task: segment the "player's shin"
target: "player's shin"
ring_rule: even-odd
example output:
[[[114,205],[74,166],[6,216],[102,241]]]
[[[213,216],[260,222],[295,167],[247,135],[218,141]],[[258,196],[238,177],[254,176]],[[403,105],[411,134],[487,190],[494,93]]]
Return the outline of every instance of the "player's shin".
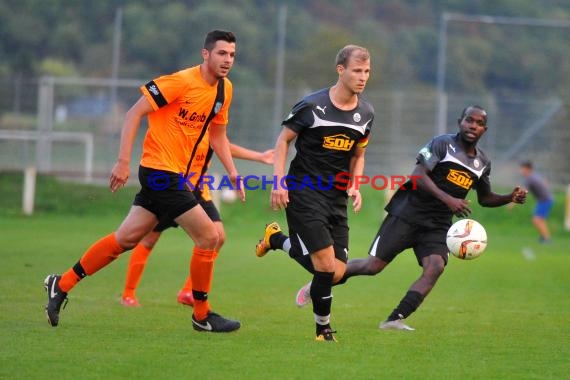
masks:
[[[211,288],[214,264],[214,259],[216,255],[216,251],[194,247],[190,265],[190,270],[193,286],[192,291],[195,303],[194,304],[194,314],[197,320],[202,320],[207,317],[210,310],[210,306],[208,302],[208,294]]]
[[[390,315],[387,320],[392,321],[400,319],[405,319],[410,315],[419,307],[422,302],[424,298],[420,292],[414,291],[408,291],[397,307],[393,311]]]
[[[334,273],[332,272],[323,272],[315,271],[311,285],[310,292],[311,298],[313,305],[313,311],[315,316],[316,328],[316,334],[318,335],[325,329],[330,329],[330,319],[332,299],[332,285]]]
[[[83,278],[88,275],[92,275],[116,259],[125,249],[119,245],[114,232],[102,238],[90,247],[75,266],[63,274],[59,284],[61,290],[67,293]]]
[[[123,292],[123,298],[128,297],[135,297],[135,292],[137,288],[145,268],[146,263],[150,254],[152,250],[144,245],[139,243],[133,250],[130,257],[126,275],[125,286]]]

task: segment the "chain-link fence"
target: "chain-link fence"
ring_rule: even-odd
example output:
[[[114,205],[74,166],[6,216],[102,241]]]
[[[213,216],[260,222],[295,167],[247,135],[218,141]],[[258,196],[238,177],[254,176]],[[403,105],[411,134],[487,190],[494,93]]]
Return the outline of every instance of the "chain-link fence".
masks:
[[[0,79],[0,170],[20,170],[33,164],[42,172],[89,180],[107,179],[117,154],[123,117],[127,109],[140,95],[138,88],[145,80],[128,80],[61,78],[44,78],[40,80],[27,80],[20,78]],[[493,160],[493,184],[509,186],[519,183],[518,162],[526,158],[534,161],[537,168],[556,186],[566,185],[570,177],[570,166],[568,150],[570,143],[569,115],[570,95],[566,97],[537,98],[530,95],[499,99],[493,95],[447,94],[447,133],[457,131],[456,120],[463,107],[469,104],[479,104],[489,111],[489,128],[480,145]],[[367,152],[366,173],[371,174],[409,174],[413,166],[415,156],[420,147],[435,135],[438,100],[436,91],[388,91],[369,87],[364,95],[375,107],[376,116],[372,139]],[[272,147],[280,128],[274,120],[274,89],[236,86],[230,116],[229,135],[232,141],[251,149],[264,150]],[[286,89],[281,106],[285,113],[307,90]],[[245,174],[258,174],[271,172],[266,167],[239,162],[240,171]],[[142,126],[132,159],[134,169],[137,163],[146,125]]]

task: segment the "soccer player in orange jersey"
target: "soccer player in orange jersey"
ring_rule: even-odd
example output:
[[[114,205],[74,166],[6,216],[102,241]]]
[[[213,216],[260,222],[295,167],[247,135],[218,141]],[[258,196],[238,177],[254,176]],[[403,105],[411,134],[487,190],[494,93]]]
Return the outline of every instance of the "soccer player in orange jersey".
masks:
[[[168,228],[179,226],[172,220],[160,221],[153,231],[147,234],[137,246],[133,249],[129,260],[124,288],[121,300],[121,304],[127,307],[136,307],[140,305],[135,293],[150,255],[162,232]],[[210,195],[209,186],[203,186],[203,190],[198,187],[193,192],[202,207],[216,226],[219,239],[215,251],[219,252],[225,241],[225,233],[223,224],[219,213]],[[235,144],[231,144],[231,154],[235,158],[254,161],[270,165],[273,164],[273,158],[274,150],[270,149],[263,152],[254,151]],[[194,302],[192,291],[192,282],[190,274],[177,296],[177,302],[184,305],[193,306]],[[212,152],[207,143],[202,142],[200,147],[206,144],[206,152],[204,152],[206,159],[205,170],[209,164]],[[192,184],[196,187],[196,183]]]
[[[234,63],[236,48],[236,38],[232,32],[215,30],[207,34],[201,54],[204,61],[199,65],[154,79],[140,88],[142,95],[126,114],[117,161],[112,170],[110,178],[110,190],[116,191],[127,183],[132,149],[142,118],[148,117],[149,126],[144,140],[138,175],[141,187],[128,214],[116,231],[102,238],[91,246],[74,266],[61,275],[48,275],[44,282],[48,297],[46,308],[47,319],[51,326],[58,326],[61,306],[74,286],[87,275],[92,275],[113,261],[122,253],[135,247],[157,224],[159,220],[172,219],[182,227],[194,242],[190,268],[193,285],[192,291],[195,302],[192,318],[194,330],[212,332],[230,332],[240,328],[240,321],[227,319],[212,311],[207,297],[211,288],[214,263],[219,238],[216,227],[187,186],[186,177],[198,164],[196,153],[202,139],[208,134],[211,146],[228,173],[230,179],[235,185],[239,177],[230,152],[230,144],[226,134],[229,108],[232,100],[232,85],[227,76]],[[236,186],[241,200],[245,201],[245,193],[242,186]]]

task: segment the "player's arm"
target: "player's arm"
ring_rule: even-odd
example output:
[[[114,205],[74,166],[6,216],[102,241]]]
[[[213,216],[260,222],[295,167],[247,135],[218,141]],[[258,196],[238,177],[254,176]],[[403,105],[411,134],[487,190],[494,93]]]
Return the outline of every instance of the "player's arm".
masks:
[[[354,212],[358,212],[361,208],[362,204],[362,197],[358,187],[359,184],[357,180],[358,178],[362,177],[364,171],[365,161],[365,152],[366,148],[357,147],[355,151],[354,155],[351,159],[349,168],[351,176],[351,187],[347,191],[348,196],[352,198],[353,202],[352,204]]]
[[[209,128],[208,134],[209,132],[210,145],[216,154],[218,158],[226,170],[232,182],[237,185],[237,190],[241,200],[245,202],[245,192],[241,183],[237,183],[239,176],[232,157],[229,140],[226,133],[228,127],[224,124],[212,124]]]
[[[281,185],[282,179],[285,175],[285,166],[290,143],[296,138],[298,134],[286,126],[284,126],[276,141],[274,152],[274,178],[276,179],[276,183],[271,193],[271,207],[275,210],[286,207],[289,201],[288,196],[288,191]]]
[[[464,199],[456,198],[439,188],[433,181],[429,175],[429,170],[420,163],[417,163],[411,176],[416,178],[417,187],[443,202],[457,217],[467,217],[471,212],[469,205],[469,202]]]
[[[230,142],[230,148],[232,157],[239,159],[254,161],[270,165],[274,163],[274,149],[270,149],[263,152],[252,150]]]
[[[526,201],[526,197],[527,191],[519,186],[515,187],[511,193],[502,195],[495,193],[491,191],[491,187],[488,181],[480,181],[477,186],[477,192],[478,202],[481,206],[486,207],[497,207],[505,205],[511,203],[515,203],[522,204]]]
[[[121,135],[119,151],[117,161],[112,170],[110,177],[110,188],[113,193],[120,187],[125,185],[129,177],[130,169],[129,170],[132,150],[142,118],[153,111],[152,104],[142,95],[135,104],[127,111],[123,125]]]

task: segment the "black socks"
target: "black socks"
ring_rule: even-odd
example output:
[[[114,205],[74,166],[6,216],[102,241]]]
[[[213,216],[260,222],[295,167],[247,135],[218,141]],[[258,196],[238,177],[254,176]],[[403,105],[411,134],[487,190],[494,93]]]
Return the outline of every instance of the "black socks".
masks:
[[[415,291],[408,291],[397,307],[393,311],[388,318],[388,321],[390,321],[407,318],[410,315],[417,309],[422,302],[424,297],[419,292]]]

